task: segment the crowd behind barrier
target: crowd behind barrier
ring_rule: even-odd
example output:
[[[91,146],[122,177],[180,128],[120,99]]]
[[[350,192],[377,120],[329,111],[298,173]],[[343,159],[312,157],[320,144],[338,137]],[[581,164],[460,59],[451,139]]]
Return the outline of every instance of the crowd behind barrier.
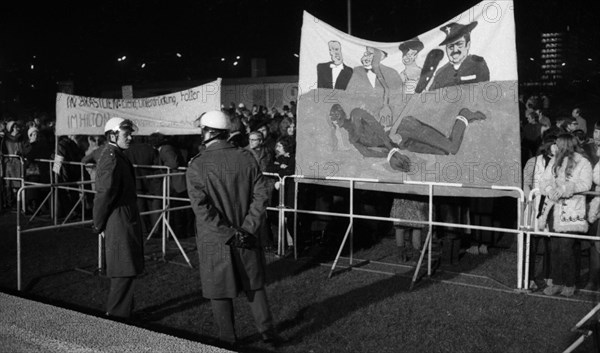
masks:
[[[496,236],[529,224],[540,216],[544,192],[527,204],[526,220],[520,223],[515,215],[508,216],[498,211],[504,208],[506,200],[478,198],[453,198],[436,197],[436,204],[430,208],[426,196],[412,200],[406,195],[358,190],[350,201],[346,191],[321,185],[306,186],[284,181],[294,173],[295,155],[295,102],[281,110],[254,105],[251,109],[232,103],[221,108],[230,115],[233,127],[229,140],[232,144],[252,151],[264,173],[272,178],[273,196],[268,219],[258,235],[267,250],[282,254],[301,251],[307,244],[327,241],[331,234],[338,233],[337,243],[347,228],[332,215],[347,214],[355,206],[357,213],[370,215],[378,219],[404,219],[391,225],[399,248],[398,262],[413,263],[419,258],[426,240],[424,236],[414,237],[415,229],[427,230],[429,220],[442,224],[466,224],[473,227],[468,229],[455,226],[442,230],[434,230],[432,237],[445,243],[458,243],[458,251],[477,256],[487,254],[495,245]],[[3,181],[0,196],[4,210],[15,206],[15,191],[22,185],[94,181],[95,175],[94,165],[105,142],[103,136],[60,136],[55,140],[52,120],[44,116],[37,116],[31,119],[5,119],[0,122],[2,141],[2,171]],[[167,234],[171,232],[179,238],[193,236],[193,215],[188,207],[183,170],[191,158],[199,151],[201,144],[197,136],[166,136],[155,134],[147,137],[138,137],[128,154],[136,169],[139,207],[144,215],[144,230],[149,239],[154,233]],[[598,165],[597,147],[600,143],[600,129],[592,120],[584,118],[585,112],[576,106],[567,115],[553,109],[547,94],[542,93],[519,97],[522,136],[523,190],[527,195],[539,184],[539,179],[553,157],[551,147],[559,134],[571,134],[578,143],[572,150],[590,162],[591,167]],[[588,289],[599,289],[598,242],[593,241],[598,232],[597,220],[590,220],[590,206],[597,206],[597,198],[587,197],[585,202],[588,230],[575,233],[580,237],[569,236],[574,232],[555,232],[551,237],[532,231],[526,233],[526,246],[533,245],[525,254],[531,265],[541,262],[544,266],[531,266],[522,286],[529,289],[546,289],[551,282],[550,253],[552,243],[549,238],[561,237],[574,239],[572,257],[570,251],[567,257],[569,264],[573,258],[576,266],[581,266],[581,256],[589,257]],[[26,190],[22,210],[33,217],[46,213],[64,223],[75,217],[83,221],[91,212],[94,183],[80,183],[72,186],[63,185],[46,192],[34,188]],[[390,233],[389,226],[367,226],[376,233]],[[313,210],[313,214],[303,214],[300,209]],[[402,205],[403,213],[398,214],[396,204]],[[283,219],[272,212],[281,209]],[[552,232],[551,223],[544,230]],[[169,212],[163,210],[180,207]],[[309,188],[314,192],[304,193]]]

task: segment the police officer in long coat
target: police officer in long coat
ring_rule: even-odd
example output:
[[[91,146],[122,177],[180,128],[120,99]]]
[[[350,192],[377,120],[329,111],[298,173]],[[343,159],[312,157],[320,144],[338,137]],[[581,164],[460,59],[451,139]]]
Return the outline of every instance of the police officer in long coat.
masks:
[[[191,160],[187,172],[187,182],[190,201],[196,217],[197,243],[203,296],[211,300],[212,309],[219,329],[220,339],[225,343],[235,344],[236,340],[232,298],[245,291],[258,330],[261,334],[263,341],[270,344],[280,342],[281,338],[274,331],[273,321],[265,290],[265,259],[263,250],[257,237],[253,236],[259,230],[269,196],[268,186],[255,159],[249,151],[235,147],[227,142],[230,124],[229,117],[220,111],[210,111],[200,117],[200,125],[206,148],[198,155]]]
[[[144,271],[144,260],[143,239],[140,216],[137,205],[136,182],[133,166],[123,152],[128,148],[131,142],[131,134],[136,128],[132,121],[117,117],[113,117],[105,124],[105,133],[108,143],[102,152],[97,165],[96,193],[93,210],[94,226],[97,232],[104,232],[105,240],[106,264],[106,274],[110,279],[110,288],[107,301],[107,315],[119,318],[131,318],[133,307],[134,279]]]

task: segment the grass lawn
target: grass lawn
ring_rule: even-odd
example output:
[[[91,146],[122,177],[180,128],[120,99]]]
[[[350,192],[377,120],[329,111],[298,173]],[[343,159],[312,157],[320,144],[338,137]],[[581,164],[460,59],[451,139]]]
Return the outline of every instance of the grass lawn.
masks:
[[[267,291],[279,331],[289,342],[277,351],[284,352],[562,352],[582,334],[569,331],[598,301],[597,293],[580,291],[571,300],[545,296],[538,292],[526,294],[516,291],[516,252],[509,247],[492,248],[487,256],[464,255],[457,264],[443,264],[431,278],[423,277],[410,292],[411,268],[395,264],[393,238],[381,235],[375,242],[357,247],[354,257],[372,261],[358,270],[335,272],[332,278],[328,277],[336,246],[310,248],[298,259],[269,257]],[[69,228],[59,231],[46,231],[23,235],[23,291],[19,295],[92,314],[101,317],[108,288],[108,279],[74,270],[78,268],[94,269],[97,262],[97,238],[86,228]],[[136,289],[136,307],[150,315],[142,327],[216,345],[217,332],[208,301],[202,298],[198,269],[148,259],[146,274],[138,281]],[[0,289],[14,294],[16,289],[16,262],[15,213],[6,213],[0,217]],[[243,296],[235,300],[237,334],[244,343],[244,352],[263,352],[268,350],[258,339],[249,310]],[[198,263],[193,237],[181,240],[193,265]],[[168,242],[168,259],[179,262],[185,262],[172,240]],[[160,240],[153,238],[148,242],[147,253],[154,254],[160,250]],[[590,352],[597,348],[590,337],[576,352]],[[348,263],[348,259],[340,259],[340,270]]]

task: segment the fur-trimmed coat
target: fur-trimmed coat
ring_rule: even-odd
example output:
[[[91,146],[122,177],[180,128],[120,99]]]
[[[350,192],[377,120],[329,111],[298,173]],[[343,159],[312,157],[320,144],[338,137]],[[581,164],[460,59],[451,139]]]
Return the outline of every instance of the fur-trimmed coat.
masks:
[[[557,177],[554,176],[553,169],[555,162],[555,158],[551,159],[542,176],[540,183],[540,189],[542,194],[548,196],[553,190],[558,189],[561,193],[561,198],[554,204],[553,211],[553,226],[555,232],[566,232],[583,233],[587,232],[589,226],[586,215],[586,197],[583,195],[573,195],[575,194],[590,190],[592,185],[592,167],[590,162],[579,153],[575,153],[575,165],[570,177],[566,177],[565,172],[567,164],[567,158],[563,161],[562,165],[558,170]]]

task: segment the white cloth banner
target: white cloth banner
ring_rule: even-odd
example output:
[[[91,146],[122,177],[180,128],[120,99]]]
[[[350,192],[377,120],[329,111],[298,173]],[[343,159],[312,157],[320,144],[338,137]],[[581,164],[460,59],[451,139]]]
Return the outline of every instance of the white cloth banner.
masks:
[[[521,164],[518,98],[518,80],[513,1],[485,1],[417,36],[390,43],[370,41],[348,35],[305,12],[301,35],[297,135],[296,173],[318,177],[340,177],[462,184],[478,188],[449,190],[447,194],[482,195],[480,187],[505,186],[520,186]],[[396,186],[379,185],[373,186],[382,190],[397,190]],[[428,190],[411,187],[411,192],[422,193]]]
[[[104,124],[112,117],[117,116],[132,120],[139,128],[138,135],[148,135],[157,132],[167,135],[186,135],[199,133],[199,128],[194,127],[194,121],[203,113],[210,110],[219,110],[221,103],[221,78],[212,82],[182,91],[160,96],[134,99],[118,99],[78,96],[62,93],[57,93],[56,110],[56,135],[102,135],[104,131]]]

